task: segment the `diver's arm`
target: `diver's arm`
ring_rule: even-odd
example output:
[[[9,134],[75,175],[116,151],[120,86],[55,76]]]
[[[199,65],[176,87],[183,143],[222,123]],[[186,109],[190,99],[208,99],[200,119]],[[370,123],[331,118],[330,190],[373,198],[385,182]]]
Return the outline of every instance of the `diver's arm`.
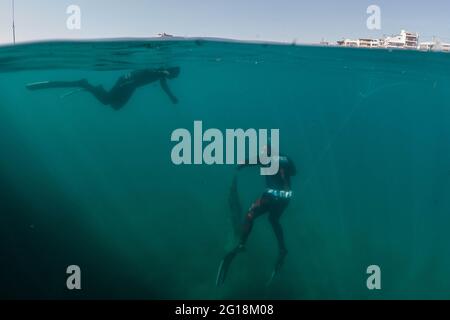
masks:
[[[169,87],[165,78],[162,78],[160,81],[161,88],[162,88],[164,92],[168,95],[171,100],[173,104],[177,104],[178,103],[178,99],[174,96]]]

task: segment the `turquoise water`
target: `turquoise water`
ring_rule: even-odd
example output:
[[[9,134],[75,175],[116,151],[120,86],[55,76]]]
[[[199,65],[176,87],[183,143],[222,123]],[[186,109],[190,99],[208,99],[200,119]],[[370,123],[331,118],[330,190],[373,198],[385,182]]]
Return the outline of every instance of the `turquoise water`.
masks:
[[[449,203],[450,183],[450,54],[404,51],[368,50],[211,41],[134,41],[37,43],[0,48],[0,140],[1,144],[0,171],[0,298],[87,298],[204,299],[239,298],[336,299],[450,298]],[[281,150],[293,157],[299,173],[293,181],[294,198],[282,219],[289,251],[285,266],[270,288],[264,287],[277,255],[276,243],[266,217],[259,218],[250,237],[247,250],[235,260],[224,287],[215,288],[216,269],[230,242],[231,224],[227,200],[234,166],[174,166],[171,161],[171,132],[178,128],[192,129],[194,120],[201,120],[206,128],[280,128]],[[134,69],[181,66],[181,75],[169,84],[181,103],[173,106],[157,84],[139,89],[124,108],[117,112],[97,102],[91,95],[81,92],[65,97],[68,88],[32,92],[25,89],[27,83],[46,80],[74,80],[86,78],[93,83],[111,87],[118,77]],[[245,209],[265,188],[258,170],[249,169],[240,174],[239,188]],[[76,263],[82,270],[82,291],[74,292],[66,290],[66,267]],[[366,289],[366,268],[375,263],[382,271],[380,292]]]

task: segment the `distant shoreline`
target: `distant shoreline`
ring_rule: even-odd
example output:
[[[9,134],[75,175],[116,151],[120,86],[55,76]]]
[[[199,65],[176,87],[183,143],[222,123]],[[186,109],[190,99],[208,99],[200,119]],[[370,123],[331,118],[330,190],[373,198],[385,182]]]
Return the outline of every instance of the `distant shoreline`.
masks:
[[[309,43],[273,41],[255,40],[243,40],[227,38],[211,37],[180,37],[176,36],[164,37],[157,37],[128,37],[106,38],[62,39],[46,39],[20,42],[0,44],[0,49],[43,44],[58,44],[71,43],[78,44],[99,43],[142,42],[154,43],[161,42],[198,42],[201,46],[201,42],[222,43],[249,45],[262,45],[286,47],[305,47],[332,48],[346,50],[350,50],[355,49],[365,51],[411,52],[434,53],[442,53],[447,54],[447,52],[404,48],[389,48],[379,47],[375,48],[357,47],[352,47],[335,44]]]

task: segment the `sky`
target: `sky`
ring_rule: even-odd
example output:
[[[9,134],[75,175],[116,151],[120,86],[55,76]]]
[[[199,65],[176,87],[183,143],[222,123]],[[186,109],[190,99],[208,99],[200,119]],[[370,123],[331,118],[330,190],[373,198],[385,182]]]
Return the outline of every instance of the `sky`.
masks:
[[[322,39],[332,42],[345,38],[371,37],[375,38],[399,33],[401,29],[418,32],[423,40],[429,40],[435,35],[442,40],[450,42],[450,0],[430,0],[426,1],[412,0],[231,0],[16,0],[16,36],[18,42],[55,39],[81,39],[135,37],[153,37],[163,32],[179,36],[200,37],[213,37],[250,40],[308,43],[319,43]],[[0,44],[12,43],[11,0],[0,0]],[[66,12],[69,5],[78,5],[81,10],[81,30],[69,30],[65,24],[69,16]],[[368,30],[366,23],[369,16],[366,11],[370,5],[378,5],[381,10],[381,30]]]

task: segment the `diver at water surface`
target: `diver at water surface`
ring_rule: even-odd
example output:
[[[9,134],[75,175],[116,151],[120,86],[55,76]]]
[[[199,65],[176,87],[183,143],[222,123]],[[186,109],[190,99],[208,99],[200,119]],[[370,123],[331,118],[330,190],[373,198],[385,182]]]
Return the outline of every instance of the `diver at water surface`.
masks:
[[[147,69],[133,71],[119,78],[110,91],[105,90],[103,86],[96,86],[92,85],[85,79],[74,81],[50,81],[28,84],[27,87],[30,90],[35,90],[55,88],[77,88],[90,93],[99,101],[103,104],[110,106],[115,110],[119,110],[129,101],[136,89],[158,81],[160,82],[161,87],[173,103],[177,104],[178,100],[171,91],[166,80],[177,78],[180,72],[180,67],[173,67],[171,68]]]
[[[274,276],[279,272],[283,264],[288,251],[285,243],[283,231],[279,219],[288,206],[292,196],[291,181],[291,177],[296,175],[296,168],[292,160],[287,155],[278,155],[279,167],[278,174],[266,176],[266,189],[262,196],[253,203],[246,215],[241,231],[239,243],[235,248],[226,254],[220,265],[216,281],[216,285],[220,286],[224,283],[225,278],[232,261],[238,253],[245,251],[245,245],[253,227],[254,220],[263,214],[268,213],[268,218],[277,239],[279,250],[279,255],[272,274],[269,283],[273,280]],[[238,165],[238,170],[250,166],[254,166],[251,164]],[[266,148],[266,154],[271,154],[270,141]],[[255,166],[263,166],[260,162]],[[233,185],[237,182],[234,179]]]

